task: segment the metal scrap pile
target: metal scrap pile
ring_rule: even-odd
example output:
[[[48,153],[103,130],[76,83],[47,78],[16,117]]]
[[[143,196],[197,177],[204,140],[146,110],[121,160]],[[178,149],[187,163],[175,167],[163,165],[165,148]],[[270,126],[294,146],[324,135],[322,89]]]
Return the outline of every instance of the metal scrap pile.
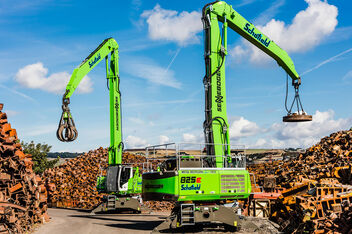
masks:
[[[11,128],[11,125],[8,123],[6,113],[2,112],[3,104],[0,104],[0,233],[23,233],[27,232],[37,223],[42,223],[45,221],[49,221],[49,217],[46,212],[47,210],[47,191],[40,177],[35,175],[32,170],[32,162],[31,155],[23,153],[21,145],[18,140],[16,130]]]
[[[322,220],[318,220],[318,230],[321,230],[320,233],[329,233],[327,232],[333,233],[331,232],[340,233],[352,233],[352,203],[349,201],[343,201],[341,205],[342,210],[337,214],[333,213],[332,213],[330,218],[328,219]]]
[[[296,159],[263,164],[251,165],[248,170],[255,173],[257,178],[257,183],[261,186],[268,192],[280,192],[281,196],[271,206],[270,218],[280,224],[280,230],[287,233],[306,231],[320,233],[331,231],[349,233],[344,230],[351,230],[352,213],[346,204],[352,204],[352,131],[340,131],[322,139],[319,143],[306,150],[305,154],[301,154]]]

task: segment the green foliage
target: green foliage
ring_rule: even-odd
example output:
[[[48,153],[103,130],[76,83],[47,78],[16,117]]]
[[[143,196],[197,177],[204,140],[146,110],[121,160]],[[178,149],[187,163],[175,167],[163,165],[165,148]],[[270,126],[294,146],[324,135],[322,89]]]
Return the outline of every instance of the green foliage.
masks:
[[[32,140],[30,143],[26,143],[22,142],[23,152],[26,154],[30,154],[32,155],[33,165],[33,171],[38,174],[39,174],[43,173],[46,169],[51,168],[52,168],[58,163],[59,159],[59,156],[57,159],[48,161],[50,160],[47,159],[47,155],[50,150],[52,146],[50,146],[46,144],[40,144],[42,143],[35,144]]]

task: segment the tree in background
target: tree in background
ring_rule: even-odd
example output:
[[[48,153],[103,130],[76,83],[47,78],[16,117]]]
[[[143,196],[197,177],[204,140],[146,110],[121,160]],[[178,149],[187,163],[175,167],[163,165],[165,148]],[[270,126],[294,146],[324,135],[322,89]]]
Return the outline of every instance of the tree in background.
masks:
[[[40,144],[42,143],[35,144],[32,140],[30,143],[26,143],[22,142],[23,152],[26,154],[31,154],[32,156],[33,166],[33,170],[36,174],[40,174],[44,172],[46,169],[54,167],[57,162],[58,164],[59,158],[50,161],[47,159],[47,155],[50,150],[52,146],[50,146],[46,144]]]

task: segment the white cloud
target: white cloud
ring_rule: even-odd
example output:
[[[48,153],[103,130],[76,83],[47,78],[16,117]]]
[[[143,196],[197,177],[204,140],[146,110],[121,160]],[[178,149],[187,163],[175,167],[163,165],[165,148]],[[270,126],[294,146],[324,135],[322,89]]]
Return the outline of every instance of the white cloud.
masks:
[[[184,133],[182,136],[180,147],[182,149],[191,149],[196,150],[203,149],[204,145],[204,133],[202,132],[200,132],[195,134],[189,133]]]
[[[278,140],[301,140],[305,141],[310,142],[314,139],[316,141],[321,137],[329,134],[336,131],[349,128],[352,123],[352,119],[340,119],[334,120],[334,111],[330,110],[324,112],[316,111],[313,117],[313,121],[309,122],[297,123],[277,123],[273,124],[272,128],[275,132],[275,135]]]
[[[146,19],[148,26],[149,37],[153,40],[163,40],[172,41],[177,43],[183,46],[188,44],[192,44],[199,43],[201,38],[196,34],[202,30],[201,16],[200,12],[193,11],[191,12],[183,11],[179,13],[177,11],[162,9],[158,3],[152,10],[147,10],[142,13],[141,17]]]
[[[169,137],[164,135],[160,135],[159,138],[159,144],[163,144],[170,143],[170,138]]]
[[[248,148],[287,148],[291,147],[298,148],[307,148],[319,142],[321,138],[341,130],[346,130],[352,128],[352,117],[348,118],[335,118],[334,110],[322,111],[317,110],[313,116],[313,121],[309,122],[293,123],[274,123],[269,127],[263,127],[254,122],[248,120],[243,117],[239,117],[231,122],[229,130],[232,145],[244,145]],[[187,143],[204,143],[204,138],[203,133],[199,134],[187,133],[187,132],[182,135],[182,142]],[[184,147],[194,148],[196,145],[184,145]]]
[[[248,56],[249,48],[251,47],[246,47],[242,45],[236,45],[235,47],[231,49],[229,54],[230,56],[230,61],[234,61],[236,63],[241,63],[246,56]],[[248,46],[250,45],[245,44]]]
[[[291,24],[286,25],[283,21],[272,19],[266,25],[256,27],[261,31],[287,52],[304,52],[315,47],[321,43],[323,39],[331,34],[335,29],[338,22],[337,20],[338,10],[336,6],[328,4],[326,1],[314,0],[305,0],[309,6],[304,10],[298,12],[294,18]],[[269,60],[269,56],[264,56],[263,52],[246,41],[242,45],[242,50],[235,47],[230,51],[230,55],[234,58],[249,56],[250,61],[256,63],[262,63]]]
[[[248,143],[249,147],[258,148],[283,148],[294,147],[307,148],[319,142],[321,138],[330,134],[337,131],[349,129],[352,125],[352,118],[346,118],[334,119],[334,111],[330,110],[322,112],[317,110],[313,116],[313,121],[309,122],[295,123],[275,123],[266,131],[268,134],[267,136],[259,135],[259,139],[254,143]]]
[[[126,139],[125,141],[127,148],[143,148],[147,146],[147,142],[146,140],[135,136],[129,135]]]
[[[198,142],[198,140],[196,136],[192,134],[188,133],[184,133],[182,137],[182,141],[186,143],[194,143]]]
[[[293,123],[275,123],[269,128],[264,128],[260,127],[255,123],[249,121],[240,116],[240,119],[233,122],[230,127],[230,135],[233,142],[239,142],[250,148],[283,148],[294,147],[307,148],[317,143],[323,137],[337,131],[349,129],[352,125],[352,117],[336,119],[334,111],[330,110],[321,112],[317,110],[313,116],[313,121],[309,122]],[[247,136],[253,136],[250,138],[244,138]]]
[[[166,68],[164,68],[156,64],[152,61],[147,59],[143,60],[134,58],[135,59],[132,59],[128,62],[126,72],[133,76],[144,79],[151,83],[153,83],[159,85],[166,86],[179,89],[182,86],[180,82],[176,80],[174,73],[174,71]]]
[[[48,69],[43,66],[43,63],[39,62],[37,63],[28,65],[20,69],[15,76],[15,80],[24,87],[34,89],[39,89],[48,92],[59,94],[63,94],[70,78],[70,74],[66,72],[53,73],[48,77]],[[88,93],[92,91],[92,82],[88,76],[85,76],[77,88],[78,93]]]
[[[253,148],[260,148],[266,146],[267,142],[268,141],[262,138],[261,138],[257,140],[253,146]]]
[[[234,139],[243,137],[252,136],[257,134],[262,131],[261,130],[258,125],[254,122],[252,122],[242,117],[239,118],[231,123],[229,128],[230,134],[230,138],[232,138]]]

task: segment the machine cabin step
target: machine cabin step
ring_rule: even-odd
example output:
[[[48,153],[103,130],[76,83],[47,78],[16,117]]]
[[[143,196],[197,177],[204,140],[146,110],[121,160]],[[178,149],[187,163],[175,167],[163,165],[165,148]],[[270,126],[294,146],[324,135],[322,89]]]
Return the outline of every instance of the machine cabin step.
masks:
[[[107,199],[108,199],[107,204],[107,209],[115,209],[116,203],[116,196],[114,195],[109,195]]]
[[[181,226],[186,225],[195,225],[195,215],[194,217],[195,205],[193,204],[181,204],[181,217],[180,215]]]

